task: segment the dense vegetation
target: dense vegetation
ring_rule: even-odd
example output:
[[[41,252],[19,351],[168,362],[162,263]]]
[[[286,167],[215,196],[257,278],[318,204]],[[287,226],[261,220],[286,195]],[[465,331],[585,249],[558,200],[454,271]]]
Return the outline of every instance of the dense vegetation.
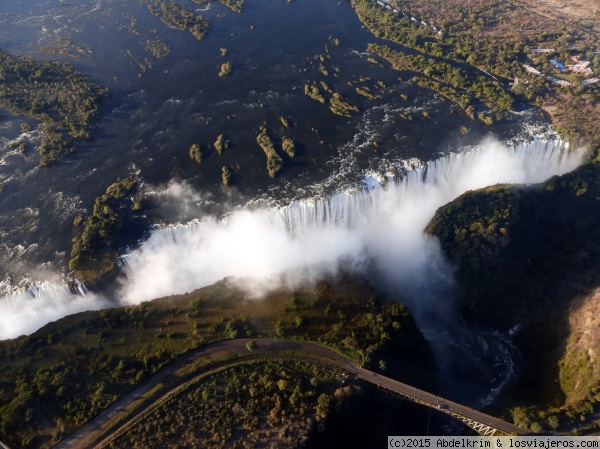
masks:
[[[378,370],[380,360],[390,358],[387,370],[401,379],[414,381],[421,386],[426,378],[418,368],[431,366],[431,354],[428,346],[405,307],[400,304],[386,301],[377,295],[365,281],[354,278],[344,278],[337,282],[323,282],[314,288],[273,293],[263,300],[246,301],[244,294],[227,286],[225,281],[189,294],[169,297],[137,306],[77,314],[48,325],[31,336],[0,342],[0,438],[14,447],[49,447],[106,407],[120,396],[171,360],[201,345],[221,339],[247,337],[278,337],[318,341],[335,348],[358,360],[365,359],[368,366]]]
[[[209,449],[227,448],[250,448],[258,445],[266,447],[271,442],[283,442],[286,447],[298,447],[307,442],[311,430],[326,418],[336,385],[340,386],[341,370],[301,361],[291,362],[272,360],[250,364],[241,364],[195,382],[134,426],[124,435],[112,443],[110,447],[123,448],[163,447],[174,441],[189,447],[201,447]],[[352,388],[335,390],[335,397],[343,401],[344,397],[352,393]]]
[[[330,110],[335,114],[340,115],[346,117],[351,117],[353,113],[359,111],[358,107],[351,104],[341,96],[342,95],[336,92],[332,94],[332,95],[329,101],[330,103]]]
[[[223,63],[220,67],[219,77],[223,77],[227,76],[232,73],[232,64],[229,62]]]
[[[374,94],[370,93],[370,89],[367,85],[362,87],[356,87],[356,91],[358,94],[370,99],[377,99],[381,98],[381,96]]]
[[[214,144],[215,149],[220,156],[229,146],[229,139],[228,139],[222,134],[220,134],[217,138]]]
[[[235,12],[241,13],[243,8],[244,2],[244,0],[219,0],[220,2]]]
[[[488,319],[497,327],[521,326],[519,340],[527,356],[529,372],[523,376],[519,389],[522,399],[542,406],[567,404],[571,414],[590,413],[590,404],[600,400],[600,377],[596,369],[586,369],[596,363],[586,348],[565,352],[565,343],[571,331],[570,317],[574,299],[591,293],[600,283],[600,231],[597,224],[600,220],[600,162],[587,163],[570,174],[552,178],[541,185],[527,187],[515,186],[497,186],[466,194],[438,210],[427,230],[438,236],[445,253],[458,269],[458,276],[470,310],[481,319]]]
[[[200,146],[197,144],[192,144],[189,151],[189,158],[198,164],[200,164],[202,160],[202,152]]]
[[[171,50],[169,46],[164,42],[160,39],[156,39],[154,40],[147,40],[144,46],[148,51],[158,59],[162,59],[168,56]]]
[[[412,78],[416,83],[439,93],[443,96],[459,105],[474,120],[476,112],[491,109],[502,115],[513,108],[513,99],[501,86],[498,82],[488,80],[485,76],[472,74],[465,70],[454,66],[448,63],[433,58],[420,55],[415,56],[395,51],[385,46],[370,44],[368,50],[389,61],[396,70],[403,70],[410,71],[425,75],[425,77],[419,76]],[[491,125],[492,121],[481,119]],[[478,105],[475,100],[479,101]]]
[[[172,28],[190,32],[196,39],[201,40],[205,35],[209,28],[209,22],[198,15],[194,14],[192,10],[182,5],[172,2],[168,2],[164,0],[144,0],[150,12],[156,17],[160,19],[163,23]]]
[[[239,13],[241,13],[244,5],[244,0],[219,0],[220,2],[221,3],[229,8],[233,11]],[[210,3],[215,0],[191,0],[194,2],[198,4],[206,4]]]
[[[541,107],[552,116],[554,125],[574,143],[600,145],[600,133],[597,122],[588,118],[600,114],[600,84],[582,85],[583,76],[559,74],[549,62],[552,58],[567,62],[571,56],[580,55],[593,63],[596,69],[600,68],[600,61],[596,53],[600,47],[600,30],[591,22],[575,20],[568,16],[562,16],[560,9],[553,10],[559,19],[538,13],[539,1],[533,6],[523,0],[467,2],[463,0],[390,0],[389,4],[401,14],[380,6],[373,0],[357,0],[351,3],[361,20],[376,36],[396,42],[419,52],[414,55],[396,55],[390,62],[400,59],[401,65],[426,77],[416,77],[415,81],[460,104],[479,99],[488,107],[495,110],[498,118],[512,103],[514,98]],[[524,63],[532,65],[553,77],[575,83],[573,87],[564,87],[553,83],[545,77],[538,77],[528,74],[523,67]],[[490,115],[470,110],[469,115],[490,124],[493,119]],[[547,54],[532,54],[532,48],[552,48],[556,52]]]
[[[242,448],[257,447],[297,447],[310,448],[347,447],[373,448],[385,446],[389,434],[425,433],[426,427],[437,422],[425,409],[409,402],[382,398],[374,386],[346,377],[339,369],[301,359],[303,353],[282,353],[274,357],[270,356],[253,361],[241,359],[231,360],[236,366],[222,368],[197,376],[177,389],[176,393],[163,397],[131,422],[111,440],[111,447],[161,447],[173,444],[215,448],[224,447]]]
[[[493,302],[501,298],[505,301],[515,302],[515,307],[506,307],[506,314],[519,313],[521,299],[527,297],[529,302],[540,303],[547,295],[552,293],[551,281],[569,277],[564,270],[573,271],[573,279],[578,278],[576,274],[587,270],[588,263],[597,261],[600,254],[600,233],[594,224],[600,217],[599,199],[600,189],[600,163],[589,163],[567,175],[552,178],[539,186],[526,187],[512,186],[497,186],[466,194],[440,209],[429,226],[429,231],[438,236],[444,250],[458,267],[461,278],[468,287],[469,296],[477,299],[478,307],[485,307],[485,301]],[[563,263],[557,263],[558,256]],[[508,270],[513,275],[507,276]]]
[[[230,186],[231,180],[231,173],[228,167],[223,165],[222,170],[222,181],[223,185],[227,188]]]
[[[267,157],[267,169],[270,177],[274,177],[283,167],[283,162],[281,158],[277,153],[274,146],[272,141],[268,135],[266,128],[262,127],[258,136],[257,137],[257,142],[264,152]]]
[[[373,0],[358,0],[352,4],[360,19],[376,36],[396,42],[437,58],[443,58],[449,61],[463,62],[476,67],[492,68],[493,72],[503,77],[510,78],[510,70],[518,66],[517,62],[522,46],[504,45],[498,41],[509,36],[495,36],[496,43],[474,38],[479,35],[480,27],[467,26],[468,20],[463,11],[470,7],[478,13],[499,17],[505,9],[498,5],[499,1],[486,1],[468,5],[462,0],[447,2],[433,6],[435,2],[427,2],[424,8],[422,3],[404,1],[390,2],[403,13],[414,18],[413,14],[417,17],[416,22],[378,6]],[[448,16],[458,13],[451,27]],[[438,15],[443,12],[443,15],[430,21],[430,16],[434,13]],[[428,20],[430,25],[424,27],[421,18]],[[422,10],[423,15],[414,14],[414,10]],[[492,24],[492,20],[488,20],[488,26]],[[436,29],[431,28],[436,25]]]
[[[105,194],[97,198],[95,202],[92,215],[87,219],[82,234],[74,238],[69,265],[70,270],[76,271],[78,277],[82,282],[103,275],[115,267],[115,258],[121,233],[129,216],[133,211],[141,209],[141,195],[139,191],[139,180],[135,175],[130,177],[120,180],[108,187]]]
[[[28,116],[43,123],[44,135],[40,144],[40,166],[46,166],[71,154],[77,141],[90,138],[99,115],[100,102],[108,90],[97,85],[68,65],[58,63],[37,61],[31,58],[16,58],[0,50],[0,106],[15,114]]]
[[[353,105],[339,93],[332,90],[326,82],[321,81],[321,85],[323,89],[329,96],[329,108],[334,114],[346,117],[351,117],[353,113],[359,112],[359,108]],[[304,89],[304,93],[311,98],[323,104],[327,102],[326,97],[321,92],[318,86],[314,83],[312,85],[308,84],[305,84]],[[327,72],[323,69],[325,72],[325,76],[327,76]]]
[[[295,155],[295,146],[294,141],[290,138],[286,136],[282,136],[282,147],[283,151],[287,153],[290,157],[294,157]]]
[[[326,101],[325,97],[321,94],[320,89],[315,85],[310,85],[306,84],[304,88],[304,93],[311,98],[319,102],[324,104]]]

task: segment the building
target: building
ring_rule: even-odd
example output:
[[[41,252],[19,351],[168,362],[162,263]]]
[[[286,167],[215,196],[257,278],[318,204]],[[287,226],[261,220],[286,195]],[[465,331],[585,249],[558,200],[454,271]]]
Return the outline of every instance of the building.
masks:
[[[572,71],[579,74],[589,75],[593,75],[593,71],[590,67],[591,64],[590,61],[584,61],[579,61],[574,64],[568,65],[567,67]]]
[[[548,80],[563,87],[571,87],[575,86],[571,82],[552,77],[548,77]]]
[[[524,64],[523,66],[527,72],[531,73],[537,76],[544,76],[542,73],[530,65]]]
[[[593,78],[582,81],[581,85],[585,86],[597,83],[600,81],[600,78],[596,77],[597,78]]]

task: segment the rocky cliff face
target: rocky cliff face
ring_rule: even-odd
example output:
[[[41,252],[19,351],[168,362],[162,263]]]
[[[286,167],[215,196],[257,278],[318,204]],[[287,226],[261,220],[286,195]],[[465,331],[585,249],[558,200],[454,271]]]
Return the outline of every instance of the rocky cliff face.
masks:
[[[566,395],[567,405],[578,406],[582,401],[595,402],[600,401],[599,387],[600,379],[600,287],[593,292],[573,301],[568,318],[569,326],[569,335],[566,342],[566,346],[559,362],[560,387]]]

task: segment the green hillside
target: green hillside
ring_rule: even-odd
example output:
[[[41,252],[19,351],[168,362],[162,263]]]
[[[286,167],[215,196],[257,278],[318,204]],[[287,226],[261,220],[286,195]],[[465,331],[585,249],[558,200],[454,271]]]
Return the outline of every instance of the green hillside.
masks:
[[[471,314],[497,328],[508,329],[518,325],[521,329],[517,338],[524,355],[525,369],[515,393],[519,400],[558,407],[568,403],[571,410],[590,411],[589,404],[599,399],[596,395],[600,377],[592,367],[594,362],[583,347],[565,349],[570,337],[577,331],[574,324],[575,306],[591,295],[600,284],[600,164],[596,161],[584,165],[573,172],[533,186],[495,186],[465,194],[438,210],[427,231],[439,237],[443,251],[456,268],[464,299],[463,307]]]

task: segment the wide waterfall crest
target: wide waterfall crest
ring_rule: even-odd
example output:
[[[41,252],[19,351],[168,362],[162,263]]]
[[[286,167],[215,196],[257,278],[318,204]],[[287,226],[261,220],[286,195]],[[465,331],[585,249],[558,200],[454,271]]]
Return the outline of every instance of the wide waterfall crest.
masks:
[[[434,250],[421,233],[437,209],[466,191],[500,183],[536,183],[573,169],[581,162],[581,156],[569,151],[569,145],[561,140],[539,138],[512,146],[492,142],[458,153],[450,154],[424,164],[398,167],[401,176],[377,188],[343,191],[325,199],[308,199],[295,202],[287,206],[235,211],[220,220],[210,217],[155,230],[147,241],[120,261],[126,275],[122,295],[131,303],[163,295],[186,292],[231,276],[254,279],[260,284],[274,284],[273,277],[286,270],[297,270],[306,276],[305,266],[314,265],[331,272],[335,270],[340,259],[357,261],[374,260],[388,266],[406,266],[407,279],[418,277],[421,269],[436,271],[426,259]],[[413,254],[404,260],[397,254]],[[403,278],[393,273],[395,280]]]
[[[288,232],[295,234],[310,227],[335,226],[353,228],[366,216],[371,216],[377,207],[381,205],[381,196],[390,196],[390,192],[382,192],[379,188],[340,192],[325,200],[303,200],[273,211],[272,219],[285,227]],[[384,184],[400,202],[404,195],[418,194],[424,187],[431,186],[452,190],[457,190],[455,186],[461,185],[461,175],[478,165],[489,153],[485,148],[480,147],[457,153],[453,153],[427,163],[409,167],[404,166],[400,167],[401,176],[389,183]],[[579,155],[569,154],[569,144],[559,139],[539,140],[521,143],[498,150],[514,161],[523,171],[522,176],[514,178],[509,174],[503,174],[496,181],[506,183],[531,183],[540,182],[555,174],[562,174],[575,168],[579,163]],[[485,178],[493,181],[493,175]],[[479,187],[490,185],[483,182]]]
[[[535,183],[573,169],[581,162],[581,155],[571,152],[567,143],[557,138],[538,138],[511,146],[489,143],[458,153],[453,153],[427,163],[408,161],[397,168],[394,174],[389,173],[381,185],[342,191],[326,199],[306,199],[281,207],[265,207],[258,210],[240,209],[220,219],[210,216],[153,230],[149,238],[119,261],[124,274],[118,301],[135,303],[166,295],[181,293],[213,283],[228,276],[242,277],[256,282],[245,282],[245,288],[256,288],[257,294],[280,285],[275,279],[283,272],[296,273],[297,281],[337,271],[340,259],[361,266],[367,259],[384,270],[394,267],[387,275],[402,289],[419,290],[419,301],[426,302],[425,285],[418,285],[423,278],[430,284],[445,276],[436,246],[422,232],[436,209],[466,191],[499,183]],[[32,332],[49,322],[79,311],[109,307],[109,302],[86,290],[84,284],[29,283],[0,297],[0,340]]]

